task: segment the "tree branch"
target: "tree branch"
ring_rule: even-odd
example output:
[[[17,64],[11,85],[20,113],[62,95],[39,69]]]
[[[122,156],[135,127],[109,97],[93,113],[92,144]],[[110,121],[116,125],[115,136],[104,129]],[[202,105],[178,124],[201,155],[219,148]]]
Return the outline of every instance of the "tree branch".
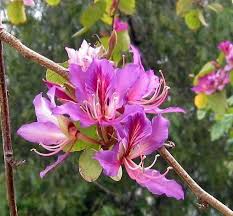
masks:
[[[5,171],[6,186],[7,192],[8,203],[10,211],[10,215],[13,216],[17,216],[17,209],[15,196],[14,185],[13,169],[12,165],[13,159],[13,152],[11,138],[11,132],[10,119],[9,108],[7,91],[6,78],[4,66],[3,53],[3,46],[1,40],[0,41],[0,98],[1,106],[0,104],[1,114],[1,128],[2,132],[3,150],[4,155]]]
[[[210,205],[214,208],[220,212],[224,215],[229,216],[233,216],[233,211],[230,209],[225,205],[215,198],[201,188],[190,176],[176,160],[169,152],[165,147],[163,147],[159,150],[158,151],[163,158],[172,166],[175,171],[182,179],[188,186],[191,190],[197,197],[201,202],[206,203]]]
[[[8,44],[12,47],[14,48],[22,55],[26,58],[35,62],[48,69],[50,69],[54,71],[61,76],[67,80],[68,80],[68,70],[60,65],[32,50],[26,46],[21,43],[20,40],[15,37],[9,33],[7,32],[2,28],[1,30],[0,28],[0,40],[1,40]]]

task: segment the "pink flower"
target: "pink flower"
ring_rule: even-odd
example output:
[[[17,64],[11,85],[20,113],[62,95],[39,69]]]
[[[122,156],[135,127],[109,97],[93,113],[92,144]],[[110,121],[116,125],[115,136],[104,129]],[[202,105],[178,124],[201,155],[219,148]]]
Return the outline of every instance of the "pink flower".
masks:
[[[35,4],[34,0],[23,0],[24,5],[29,6],[33,6],[31,7],[35,6]]]
[[[122,21],[118,18],[116,18],[114,19],[114,23],[113,27],[116,32],[118,32],[127,31],[128,29],[128,24],[127,23]]]
[[[42,179],[48,172],[52,170],[63,162],[69,155],[72,147],[74,143],[77,138],[78,131],[72,122],[69,121],[66,117],[62,116],[55,115],[51,112],[56,107],[54,99],[55,90],[53,87],[48,93],[50,100],[43,97],[42,94],[37,95],[33,101],[37,118],[37,121],[32,123],[26,124],[22,126],[18,129],[17,134],[19,135],[28,141],[35,143],[37,143],[49,153],[42,153],[35,149],[33,151],[42,156],[46,157],[55,155],[61,152],[66,148],[67,152],[57,157],[57,161],[48,166],[45,170],[40,173]]]
[[[193,91],[197,93],[204,93],[208,95],[215,93],[216,91],[220,91],[224,89],[225,85],[229,83],[230,82],[229,73],[230,72],[227,72],[223,69],[219,69],[218,71],[214,71],[208,74],[198,78],[198,84],[192,88]]]
[[[139,105],[139,106],[143,107],[146,113],[152,113],[156,114],[158,113],[179,112],[185,112],[184,110],[178,107],[169,107],[163,110],[159,108],[166,100],[167,98],[169,88],[166,84],[166,82],[163,76],[159,77],[155,75],[153,70],[144,71],[145,70],[142,64],[140,54],[137,48],[131,45],[131,50],[133,54],[133,63],[128,64],[124,67],[122,69],[118,69],[117,74],[116,85],[116,89],[121,93],[125,92],[125,101],[129,104]]]
[[[80,50],[75,50],[71,48],[65,48],[68,54],[69,59],[68,61],[69,65],[74,64],[75,64],[81,67],[83,71],[86,71],[89,66],[92,62],[94,58],[100,58],[103,53],[103,49],[102,46],[95,48],[91,47],[85,40],[82,43],[80,48],[78,49]]]
[[[233,44],[229,41],[225,41],[221,42],[218,46],[219,50],[223,52],[225,56],[227,65],[226,65],[224,69],[228,71],[232,70],[233,68]]]
[[[112,63],[105,59],[99,60],[95,58],[85,73],[83,73],[81,67],[75,64],[71,64],[69,68],[70,75],[70,79],[72,83],[75,87],[77,102],[68,102],[54,109],[54,113],[59,114],[67,114],[75,121],[79,120],[84,128],[85,127],[96,124],[105,125],[115,124],[115,123],[120,121],[124,118],[130,113],[137,111],[140,107],[138,106],[125,104],[123,99],[126,93],[124,92],[119,92],[116,88],[116,84],[120,86],[125,84],[120,82],[116,83],[117,72]]]
[[[117,175],[121,166],[124,166],[129,176],[139,184],[147,189],[154,194],[159,195],[164,194],[169,197],[174,197],[177,199],[184,199],[184,194],[181,186],[173,180],[168,180],[165,176],[169,169],[163,174],[156,170],[152,169],[152,168],[156,161],[157,157],[156,155],[154,162],[148,167],[144,167],[144,161],[147,155],[148,155],[160,148],[168,137],[168,129],[169,123],[166,119],[159,115],[152,120],[152,123],[148,120],[143,112],[138,112],[127,117],[123,123],[115,126],[118,136],[118,143],[110,150],[100,151],[96,153],[95,158],[103,168],[105,174],[112,177]],[[132,160],[139,157],[141,158],[141,162],[138,165]]]

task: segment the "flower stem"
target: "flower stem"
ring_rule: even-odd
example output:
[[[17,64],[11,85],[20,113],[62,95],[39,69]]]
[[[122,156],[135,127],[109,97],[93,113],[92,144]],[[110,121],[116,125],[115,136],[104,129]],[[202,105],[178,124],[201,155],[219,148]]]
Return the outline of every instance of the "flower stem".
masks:
[[[9,108],[7,91],[6,78],[4,66],[3,53],[3,46],[1,40],[0,41],[0,95],[1,107],[0,105],[1,113],[1,121],[2,137],[3,149],[5,168],[5,176],[6,182],[7,196],[10,213],[11,216],[18,216],[17,209],[15,195],[14,184],[13,169],[12,162],[14,162],[13,157],[13,153],[11,137],[11,132],[10,119]],[[0,22],[0,29],[1,27],[1,20]]]
[[[78,134],[78,139],[79,139],[86,142],[93,144],[101,145],[102,144],[98,141],[92,138],[81,133]]]

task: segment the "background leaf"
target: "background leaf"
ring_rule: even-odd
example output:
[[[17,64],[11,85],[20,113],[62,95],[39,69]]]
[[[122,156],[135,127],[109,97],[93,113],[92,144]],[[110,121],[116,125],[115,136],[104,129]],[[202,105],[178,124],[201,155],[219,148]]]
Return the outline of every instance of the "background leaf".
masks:
[[[199,19],[199,10],[190,10],[189,12],[185,14],[185,22],[189,29],[194,30],[194,31],[200,28],[201,24],[201,23]]]
[[[132,15],[135,11],[135,7],[136,5],[135,0],[120,0],[119,5],[119,7],[120,11],[121,11],[126,14],[128,15]]]
[[[100,0],[96,2],[89,5],[85,11],[83,11],[83,12],[80,19],[81,24],[85,27],[88,28],[92,26],[94,24],[99,20],[100,20],[104,13],[106,8],[106,1],[104,0]]]
[[[25,7],[22,1],[12,1],[14,2],[9,2],[9,4],[7,6],[7,14],[8,18],[10,21],[12,23],[16,25],[25,23],[27,19],[26,17],[25,8]]]

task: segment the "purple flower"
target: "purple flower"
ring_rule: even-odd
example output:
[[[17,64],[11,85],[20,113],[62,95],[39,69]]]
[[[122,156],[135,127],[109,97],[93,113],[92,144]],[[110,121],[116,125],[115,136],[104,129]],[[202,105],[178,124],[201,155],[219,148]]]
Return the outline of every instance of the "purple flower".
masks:
[[[81,67],[83,71],[86,71],[89,66],[92,62],[94,58],[100,58],[103,53],[103,49],[102,46],[94,48],[92,47],[84,40],[82,43],[80,48],[78,49],[80,50],[75,50],[67,47],[65,48],[68,54],[69,59],[68,61],[69,65],[74,64],[75,64]]]
[[[224,69],[228,71],[229,71],[233,69],[233,44],[229,41],[225,41],[221,42],[218,46],[219,50],[223,52],[225,56],[227,64]]]
[[[69,68],[70,75],[70,79],[72,83],[76,88],[76,95],[78,103],[70,102],[64,104],[54,109],[54,113],[59,114],[67,114],[75,121],[80,120],[82,126],[89,126],[97,123],[103,125],[113,124],[121,120],[130,113],[134,112],[138,110],[138,106],[124,106],[124,102],[122,98],[124,97],[125,92],[121,92],[117,91],[115,87],[116,71],[111,62],[105,59],[99,60],[95,58],[85,73],[82,72],[82,68],[75,64],[71,64]],[[119,85],[123,85],[120,82]]]
[[[34,0],[23,0],[24,5],[29,6],[34,6],[35,4]]]
[[[118,17],[114,19],[114,23],[113,27],[116,32],[118,32],[127,31],[128,29],[128,24],[127,23],[122,21],[121,21]]]
[[[78,131],[72,122],[69,121],[66,117],[54,115],[52,112],[56,105],[54,100],[55,88],[51,88],[48,94],[49,100],[43,97],[42,93],[36,96],[33,102],[35,107],[36,117],[37,115],[37,121],[32,123],[26,124],[22,126],[18,129],[17,134],[19,135],[28,141],[35,143],[37,143],[49,153],[42,153],[33,148],[33,151],[42,156],[52,156],[57,154],[66,148],[66,153],[62,155],[58,156],[58,160],[54,163],[49,166],[43,171],[40,173],[41,179],[50,171],[60,164],[69,156],[70,152],[75,140],[77,139],[77,135]]]
[[[148,120],[143,112],[138,112],[138,113],[128,116],[122,124],[115,126],[118,136],[118,143],[110,150],[100,151],[96,153],[95,158],[103,168],[105,174],[112,177],[117,175],[120,168],[123,165],[131,178],[154,194],[159,195],[164,194],[169,197],[174,197],[177,199],[184,199],[184,194],[181,186],[173,180],[168,180],[165,176],[170,168],[163,174],[156,170],[152,169],[152,166],[156,163],[157,155],[154,161],[149,167],[144,167],[144,161],[147,156],[162,146],[165,141],[168,137],[168,131],[169,123],[166,119],[159,115],[152,120],[152,123]],[[132,160],[139,157],[140,157],[141,161],[138,165]]]
[[[214,71],[208,74],[198,78],[198,84],[191,89],[196,93],[204,93],[208,95],[215,93],[216,91],[220,91],[224,89],[225,85],[229,83],[230,81],[229,76],[229,72],[227,72],[223,69],[219,69],[218,71]]]
[[[146,113],[151,113],[158,114],[156,113],[175,112],[184,112],[184,110],[178,107],[170,107],[163,110],[158,107],[165,102],[167,98],[169,88],[166,84],[166,82],[163,76],[159,77],[155,75],[153,70],[145,71],[141,62],[141,58],[138,50],[134,46],[130,46],[133,53],[133,63],[127,65],[121,69],[118,69],[117,74],[116,84],[116,88],[121,94],[125,91],[125,101],[129,104],[139,105],[139,106],[143,107]]]

